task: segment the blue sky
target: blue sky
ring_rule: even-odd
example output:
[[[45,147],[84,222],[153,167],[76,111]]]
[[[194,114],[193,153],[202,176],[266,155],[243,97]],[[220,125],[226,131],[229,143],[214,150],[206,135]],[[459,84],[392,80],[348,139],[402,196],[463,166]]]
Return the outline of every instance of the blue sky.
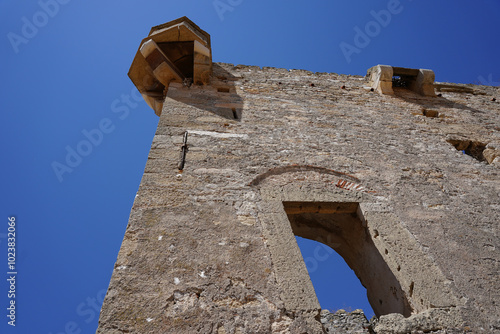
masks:
[[[16,307],[16,327],[7,325],[8,287],[6,279],[0,280],[0,333],[94,333],[97,326],[98,311],[103,294],[107,287],[127,223],[130,210],[139,185],[158,119],[146,103],[136,98],[134,88],[126,74],[141,39],[147,35],[151,27],[186,15],[211,35],[214,61],[242,64],[304,69],[312,71],[364,75],[369,67],[377,64],[434,69],[438,81],[500,85],[499,0],[464,1],[460,0],[320,1],[200,0],[178,1],[102,1],[54,0],[26,1],[0,0],[1,113],[0,208],[0,270],[2,277],[7,277],[7,239],[8,217],[16,216]],[[324,308],[364,307],[361,301],[347,301],[330,290],[340,270],[328,271],[317,269],[311,275]],[[70,161],[72,166],[59,173],[54,172],[54,165],[65,164],[67,154],[79,148],[87,155]],[[81,144],[96,128],[101,132],[90,147]],[[333,255],[320,264],[330,268],[338,268]],[[316,245],[304,246],[311,251],[303,256],[313,256]],[[345,285],[353,291],[359,291],[355,286]]]

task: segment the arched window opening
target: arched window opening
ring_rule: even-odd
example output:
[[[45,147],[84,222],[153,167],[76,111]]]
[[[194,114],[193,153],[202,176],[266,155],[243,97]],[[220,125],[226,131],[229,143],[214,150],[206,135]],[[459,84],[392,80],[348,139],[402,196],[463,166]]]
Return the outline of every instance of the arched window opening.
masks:
[[[340,309],[350,312],[356,309],[362,309],[368,320],[374,316],[374,312],[367,298],[366,288],[362,285],[352,269],[348,266],[342,257],[330,247],[319,242],[296,236],[297,243],[300,249],[307,269],[322,309],[327,309],[333,312]]]
[[[400,284],[380,253],[367,230],[358,216],[358,203],[352,202],[283,202],[284,208],[290,222],[292,230],[295,236],[317,241],[330,247],[338,253],[355,273],[361,283],[367,290],[367,297],[376,316],[392,313],[399,313],[407,317],[411,315],[412,311],[406,295],[402,289]]]

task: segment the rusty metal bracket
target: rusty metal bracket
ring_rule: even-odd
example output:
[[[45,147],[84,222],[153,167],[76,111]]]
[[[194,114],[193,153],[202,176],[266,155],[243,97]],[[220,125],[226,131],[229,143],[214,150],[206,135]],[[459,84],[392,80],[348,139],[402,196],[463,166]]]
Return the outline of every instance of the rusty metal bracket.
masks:
[[[183,145],[181,146],[180,163],[179,161],[178,167],[179,171],[183,171],[185,163],[186,155],[186,154],[188,150],[188,146],[187,142],[188,136],[188,131],[185,131],[183,138]]]

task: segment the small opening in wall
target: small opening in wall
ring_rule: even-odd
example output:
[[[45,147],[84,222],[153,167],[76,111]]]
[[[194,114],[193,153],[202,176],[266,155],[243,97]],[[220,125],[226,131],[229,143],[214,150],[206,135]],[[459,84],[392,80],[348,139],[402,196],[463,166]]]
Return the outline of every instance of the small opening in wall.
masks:
[[[233,119],[234,118],[236,120],[239,118],[237,112],[235,108],[232,108]]]
[[[481,162],[486,161],[486,159],[483,154],[483,152],[486,148],[486,144],[481,142],[462,139],[449,139],[448,142],[452,145],[458,150],[472,157]]]
[[[485,144],[478,142],[472,142],[469,146],[465,151],[465,153],[471,156],[480,161],[486,161],[485,156],[484,158],[483,151],[485,150],[486,144]]]
[[[395,88],[395,87],[404,88],[412,90],[414,89],[415,82],[419,72],[419,70],[399,67],[393,67],[392,87]]]
[[[230,89],[227,87],[221,87],[217,88],[218,93],[219,92],[228,93],[230,92]]]
[[[407,88],[409,85],[409,81],[406,77],[402,76],[393,76],[392,81],[392,86],[394,87],[398,87]]]

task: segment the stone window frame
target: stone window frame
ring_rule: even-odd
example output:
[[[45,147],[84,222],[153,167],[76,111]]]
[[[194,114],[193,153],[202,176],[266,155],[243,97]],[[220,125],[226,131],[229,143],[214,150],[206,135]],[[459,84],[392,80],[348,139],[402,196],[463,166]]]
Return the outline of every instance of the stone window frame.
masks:
[[[281,290],[281,297],[287,311],[299,313],[318,313],[321,309],[300,250],[282,202],[319,202],[340,203],[355,202],[359,204],[358,215],[373,240],[375,245],[407,295],[415,313],[406,319],[400,314],[390,314],[379,316],[377,328],[393,328],[395,320],[403,330],[416,327],[423,329],[456,328],[464,326],[459,307],[464,304],[453,293],[452,282],[448,280],[429,256],[425,254],[418,242],[397,218],[386,199],[363,191],[347,190],[334,185],[343,180],[326,183],[318,182],[297,181],[282,182],[284,175],[280,175],[281,182],[273,182],[272,173],[259,180],[258,186],[261,197],[258,216],[274,267],[277,283]]]

